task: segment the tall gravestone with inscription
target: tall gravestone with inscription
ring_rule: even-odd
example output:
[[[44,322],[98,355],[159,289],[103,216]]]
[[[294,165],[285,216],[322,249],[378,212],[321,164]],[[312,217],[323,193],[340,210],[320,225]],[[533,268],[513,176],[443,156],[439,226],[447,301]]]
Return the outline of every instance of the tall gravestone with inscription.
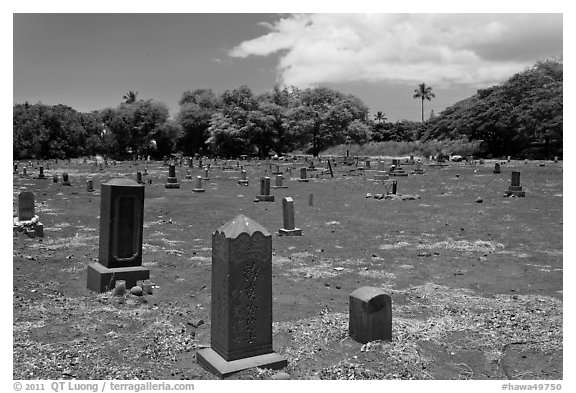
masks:
[[[149,270],[142,266],[142,248],[145,186],[129,179],[113,179],[101,185],[100,230],[98,262],[88,265],[87,288],[100,293],[112,290],[115,286],[115,280],[125,280],[128,288],[135,286],[138,280],[145,280],[150,277]]]
[[[180,187],[178,180],[176,176],[175,165],[170,164],[172,165],[169,165],[169,174],[167,180],[165,184],[165,188],[172,189],[179,189]]]
[[[197,352],[196,356],[198,363],[221,379],[241,370],[256,367],[278,369],[287,366],[287,360],[273,351],[272,332],[272,236],[264,227],[244,215],[239,215],[214,232],[212,236],[211,317],[211,346]]]

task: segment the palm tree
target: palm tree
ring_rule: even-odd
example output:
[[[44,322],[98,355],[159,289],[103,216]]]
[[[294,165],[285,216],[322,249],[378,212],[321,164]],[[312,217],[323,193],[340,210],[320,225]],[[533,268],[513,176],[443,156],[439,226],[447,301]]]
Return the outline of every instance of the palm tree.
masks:
[[[422,83],[418,85],[418,89],[415,89],[415,93],[413,97],[414,98],[421,98],[422,104],[422,122],[424,122],[424,101],[425,99],[430,101],[431,99],[435,97],[436,96],[432,93],[432,89],[430,86],[426,86],[425,83]]]
[[[138,93],[139,92],[129,91],[125,94],[124,93],[123,99],[124,99],[126,104],[130,104],[136,102],[136,98]]]
[[[375,121],[379,124],[382,122],[384,122],[388,119],[382,111],[376,111],[378,112],[374,115]]]

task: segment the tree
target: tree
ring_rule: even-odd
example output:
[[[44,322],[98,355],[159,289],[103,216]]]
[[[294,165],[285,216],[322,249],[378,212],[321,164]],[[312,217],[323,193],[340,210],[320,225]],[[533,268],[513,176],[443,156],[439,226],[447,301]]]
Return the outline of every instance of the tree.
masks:
[[[138,92],[130,91],[123,95],[123,99],[124,99],[126,104],[130,104],[135,103],[137,98]]]
[[[415,93],[413,97],[414,98],[420,98],[422,103],[421,107],[422,123],[424,122],[424,100],[428,100],[429,101],[436,96],[432,93],[432,88],[424,83],[420,83],[422,84],[419,84],[417,89],[415,89]]]
[[[186,91],[183,95],[179,102],[180,109],[176,117],[176,120],[182,130],[181,136],[177,144],[184,153],[191,155],[198,153],[202,153],[206,145],[206,141],[210,137],[208,130],[212,116],[220,109],[220,101],[211,89],[197,89],[193,91]]]
[[[387,118],[384,113],[385,112],[380,111],[376,111],[378,112],[374,115],[374,118],[377,123],[377,124],[381,124],[382,122],[386,122]]]

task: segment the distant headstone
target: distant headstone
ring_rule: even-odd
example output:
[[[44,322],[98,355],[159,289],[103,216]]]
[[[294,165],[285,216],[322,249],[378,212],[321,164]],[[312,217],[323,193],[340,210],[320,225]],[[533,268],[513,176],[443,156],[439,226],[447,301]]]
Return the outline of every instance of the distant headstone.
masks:
[[[192,179],[192,176],[191,171],[192,170],[188,169],[185,176],[186,179]]]
[[[260,194],[255,197],[259,201],[270,202],[274,202],[274,195],[270,195],[270,178],[268,177],[262,177],[260,183]]]
[[[69,176],[67,172],[63,172],[62,177],[63,182],[61,183],[65,186],[71,186],[71,184],[69,180]]]
[[[271,188],[278,189],[278,188],[282,189],[283,188],[287,188],[287,186],[283,185],[283,177],[281,174],[277,174],[275,177],[275,185],[273,186],[271,186]]]
[[[197,351],[196,358],[199,364],[221,379],[241,370],[256,367],[279,369],[287,365],[286,359],[273,351],[272,328],[272,236],[264,227],[243,215],[239,215],[214,232],[212,236],[211,319],[211,347]]]
[[[33,192],[23,191],[18,194],[18,221],[27,221],[32,219],[35,215],[35,196]]]
[[[136,174],[136,182],[139,184],[144,184],[143,180],[142,179],[142,172],[138,171]]]
[[[274,164],[272,168],[272,174],[278,175],[282,173],[278,164]]]
[[[130,179],[113,179],[101,185],[100,229],[98,262],[90,264],[88,268],[87,286],[90,290],[101,293],[114,289],[116,280],[125,280],[128,288],[135,286],[137,281],[149,279],[150,274],[149,269],[142,266],[142,250],[145,186],[141,185]]]
[[[366,160],[365,162],[365,166],[366,168],[370,168],[371,167],[371,163],[370,160]]]
[[[349,334],[351,338],[358,342],[363,344],[377,340],[385,340],[390,341],[392,338],[392,312],[391,297],[380,288],[366,286],[357,289],[350,294],[349,307]]]
[[[167,179],[167,183],[165,183],[165,188],[172,189],[176,189],[180,188],[180,184],[178,183],[178,179],[176,178],[176,174],[175,165],[171,164],[169,166],[169,174]]]
[[[39,166],[39,174],[37,178],[38,179],[45,180],[46,178],[46,176],[44,174],[44,168],[43,166]]]
[[[22,175],[27,175],[27,168],[25,165],[23,168]]]
[[[494,174],[498,174],[501,173],[500,164],[501,163],[495,163],[495,166],[493,172]]]
[[[207,181],[209,181],[210,180],[209,175],[209,170],[210,164],[208,164],[208,167],[204,169],[204,176],[202,180]]]
[[[307,177],[307,169],[306,167],[302,167],[301,169],[300,167],[300,178],[297,180],[300,182],[307,182],[309,181]]]
[[[249,182],[246,177],[246,171],[244,170],[242,170],[240,175],[240,179],[238,180],[238,184],[241,185],[248,186],[249,184]]]
[[[279,235],[296,236],[302,236],[302,230],[295,227],[294,212],[294,200],[290,197],[286,197],[282,199],[283,219],[283,228],[279,230]]]
[[[520,172],[516,171],[512,172],[511,184],[508,189],[505,193],[506,196],[510,196],[525,197],[525,191],[523,191],[523,189],[520,185]]]
[[[201,176],[197,176],[196,181],[196,187],[191,190],[194,192],[205,192],[205,190],[206,189],[202,188],[202,178]]]
[[[56,174],[53,174],[53,182],[56,183],[58,182],[58,174],[54,173]]]
[[[87,179],[86,186],[86,188],[87,192],[91,192],[94,191],[93,184],[93,180],[91,179]]]

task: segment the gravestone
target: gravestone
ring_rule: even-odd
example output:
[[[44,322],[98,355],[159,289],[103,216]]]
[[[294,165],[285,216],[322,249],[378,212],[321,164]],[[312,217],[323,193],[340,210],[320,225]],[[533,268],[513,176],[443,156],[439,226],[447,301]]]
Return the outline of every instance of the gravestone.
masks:
[[[185,177],[187,179],[192,179],[192,176],[191,171],[192,170],[188,169],[186,174]]]
[[[22,175],[26,176],[27,174],[27,168],[25,165],[23,168]]]
[[[371,167],[371,163],[370,160],[366,160],[365,162],[365,166],[366,168],[370,168]]]
[[[136,182],[139,184],[144,184],[143,180],[142,179],[142,172],[138,171],[136,174]]]
[[[283,228],[279,230],[279,235],[296,236],[302,236],[302,230],[295,227],[294,212],[294,203],[292,197],[286,197],[282,199],[283,219]]]
[[[209,176],[209,172],[210,164],[208,164],[208,167],[204,169],[204,178],[203,176],[202,180],[207,181],[211,180],[210,179]]]
[[[242,170],[240,175],[240,179],[238,180],[238,184],[241,185],[248,186],[249,184],[249,182],[246,177],[246,171],[244,170]]]
[[[351,338],[360,343],[365,344],[372,341],[379,340],[385,340],[390,341],[392,338],[392,316],[391,297],[380,288],[366,286],[357,289],[350,294],[349,307],[349,334]]]
[[[191,190],[194,192],[205,192],[205,190],[206,189],[202,188],[202,178],[201,176],[197,176],[196,183],[196,187]]]
[[[510,196],[525,197],[525,191],[523,191],[523,189],[520,185],[520,172],[516,171],[513,171],[512,174],[511,181],[511,185],[510,185],[508,190],[505,192],[505,196]]]
[[[167,179],[167,183],[165,183],[165,188],[172,189],[179,189],[180,187],[178,180],[176,177],[175,165],[171,164],[169,166],[169,174]]]
[[[87,179],[86,186],[87,193],[88,192],[92,192],[94,191],[93,184],[93,180],[91,179]]]
[[[415,162],[414,155],[412,154],[410,154],[408,162],[408,164],[413,165]]]
[[[400,160],[396,159],[395,159],[390,169],[389,175],[394,176],[408,176],[408,175],[401,166],[400,164]]]
[[[37,178],[35,179],[39,179],[43,180],[47,179],[45,175],[44,174],[44,168],[43,166],[39,166],[39,174]]]
[[[422,164],[422,163],[419,159],[416,163],[416,166],[414,170],[413,171],[414,174],[424,174],[424,170]]]
[[[272,170],[272,174],[273,174],[277,175],[282,174],[282,170],[281,172],[279,165],[278,164],[274,164]]]
[[[56,183],[58,182],[58,174],[54,173],[56,174],[53,174],[53,182]]]
[[[288,187],[284,185],[283,184],[283,177],[281,174],[277,174],[275,177],[275,185],[273,186],[271,186],[271,188],[276,189],[281,188],[279,189],[286,188]]]
[[[257,195],[256,198],[258,201],[273,202],[274,202],[274,196],[270,194],[270,178],[268,177],[262,177],[260,183],[260,195]]]
[[[108,182],[101,184],[99,251],[98,262],[88,265],[87,284],[88,289],[100,293],[112,290],[115,286],[116,280],[125,280],[128,288],[135,286],[137,281],[149,279],[150,275],[149,269],[142,266],[142,249],[144,206],[144,194],[145,186],[141,185],[130,179],[113,179]]]
[[[302,167],[301,169],[300,167],[300,177],[298,180],[298,182],[308,182],[309,180],[307,177],[307,169],[306,167]]]
[[[384,185],[385,185],[386,193],[388,196],[389,194],[396,195],[397,193],[397,181],[395,180],[389,180],[387,181],[386,181]]]
[[[210,348],[200,349],[196,355],[197,363],[220,378],[224,378],[236,372],[255,367],[278,369],[287,366],[287,360],[273,351],[272,328],[272,236],[264,227],[242,214],[215,231],[212,236],[211,311],[211,335]]]
[[[33,192],[27,191],[23,191],[18,194],[18,221],[26,221],[31,220],[35,215],[35,196]]]
[[[500,164],[501,163],[495,163],[495,166],[493,172],[494,174],[498,174],[501,173]]]
[[[384,162],[379,160],[377,166],[377,172],[374,176],[374,181],[383,181],[387,179],[388,179],[389,175],[386,171],[385,168],[385,164]]]
[[[62,177],[62,184],[65,186],[71,186],[71,184],[69,180],[69,176],[67,172],[63,172]]]

